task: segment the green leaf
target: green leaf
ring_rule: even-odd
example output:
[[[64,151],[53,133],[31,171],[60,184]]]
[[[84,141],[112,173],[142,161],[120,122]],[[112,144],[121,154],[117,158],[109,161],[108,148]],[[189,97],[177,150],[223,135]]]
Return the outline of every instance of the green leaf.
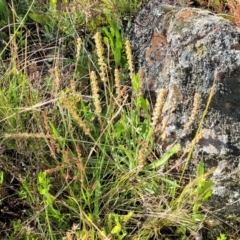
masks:
[[[49,124],[53,133],[53,134],[56,138],[60,137],[60,134],[59,133],[51,121],[48,121]]]
[[[199,210],[201,206],[202,205],[198,202],[196,203],[195,203],[192,210],[195,215]]]
[[[110,233],[115,235],[116,233],[116,235],[120,233],[122,229],[122,228],[120,224],[116,224],[118,225],[115,225],[111,231],[112,232]]]
[[[161,159],[154,162],[147,166],[147,169],[153,169],[163,165],[170,159],[172,155],[176,154],[180,149],[181,148],[180,144],[178,144],[176,145],[167,152]]]
[[[180,187],[176,182],[176,181],[169,180],[168,178],[161,178],[161,180],[170,185],[173,187],[173,191],[175,191],[176,188]]]
[[[39,186],[38,189],[38,190],[40,194],[45,196],[46,195],[48,194],[48,190],[45,188]]]
[[[220,234],[220,236],[216,239],[219,240],[227,240],[227,238],[225,234]]]
[[[109,38],[104,36],[103,39],[103,41],[105,45],[109,46],[110,42],[109,44]]]
[[[200,161],[197,168],[197,175],[198,177],[203,175],[204,173],[204,165],[203,161]]]
[[[133,211],[129,211],[127,215],[123,215],[122,218],[123,222],[128,222],[133,215],[135,213]]]
[[[40,14],[34,13],[29,13],[28,15],[33,21],[42,25],[46,25],[48,24],[50,19],[49,18],[48,16]]]
[[[144,98],[141,96],[139,98],[139,102],[140,106],[143,110],[145,114],[148,114],[149,112],[150,106],[148,100]]]
[[[207,181],[199,190],[199,195],[201,195],[201,201],[205,201],[210,197],[212,196],[212,190],[213,182],[211,181]]]
[[[120,33],[117,29],[115,33],[116,37],[116,47],[120,49],[122,49],[122,38]]]
[[[59,219],[61,218],[61,214],[60,211],[57,210],[51,206],[48,207],[49,212],[54,218]]]
[[[140,86],[139,77],[138,75],[134,75],[133,79],[132,86],[134,90],[134,91],[138,91]]]
[[[2,184],[4,180],[4,172],[2,171],[0,171],[0,184]]]
[[[9,17],[10,17],[9,12],[8,6],[5,0],[0,0],[0,18],[1,22],[3,19],[6,24]]]
[[[119,138],[121,136],[124,131],[124,126],[120,120],[119,122],[117,122],[114,128],[116,137]]]
[[[2,27],[6,25],[6,22],[2,20],[0,20],[0,27]]]
[[[42,172],[41,171],[38,175],[38,180],[39,184],[42,184],[46,182],[46,174]]]
[[[151,185],[148,186],[147,183],[144,187],[145,190],[149,192],[149,193],[153,195],[154,194],[156,193],[156,190],[155,192]]]
[[[114,50],[114,44],[113,37],[106,27],[103,27],[102,29],[107,36],[108,37],[111,49]]]
[[[194,214],[193,213],[192,218],[195,222],[202,222],[204,220],[205,216],[204,214]]]
[[[111,27],[110,28],[110,32],[112,36],[115,36],[115,28]]]
[[[114,60],[116,65],[120,65],[119,64],[121,60],[121,51],[117,48],[116,47],[114,54]]]

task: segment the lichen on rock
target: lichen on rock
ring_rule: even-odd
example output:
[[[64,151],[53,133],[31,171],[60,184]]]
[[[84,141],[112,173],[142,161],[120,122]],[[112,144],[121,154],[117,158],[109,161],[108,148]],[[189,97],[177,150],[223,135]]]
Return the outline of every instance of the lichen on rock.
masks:
[[[209,11],[195,8],[182,8],[168,4],[173,2],[165,1],[151,0],[138,14],[132,26],[129,36],[132,45],[137,67],[143,72],[144,80],[144,93],[153,104],[160,89],[168,89],[168,94],[162,110],[159,137],[159,143],[166,149],[174,142],[181,142],[182,146],[186,148],[192,140],[196,132],[200,120],[208,100],[209,94],[214,83],[215,87],[213,97],[198,140],[196,145],[195,152],[200,159],[204,159],[207,167],[217,166],[222,161],[227,161],[228,170],[222,169],[222,173],[231,180],[223,179],[214,174],[214,181],[223,187],[226,182],[228,191],[221,194],[225,201],[219,200],[219,207],[227,207],[228,203],[234,203],[237,207],[240,203],[235,199],[224,199],[224,194],[231,196],[240,196],[240,176],[233,170],[236,168],[240,169],[240,44],[240,29],[228,20],[217,16]],[[172,111],[173,102],[177,103]],[[196,100],[195,95],[201,96]],[[219,196],[217,189],[214,193]],[[178,93],[176,98],[176,89]]]

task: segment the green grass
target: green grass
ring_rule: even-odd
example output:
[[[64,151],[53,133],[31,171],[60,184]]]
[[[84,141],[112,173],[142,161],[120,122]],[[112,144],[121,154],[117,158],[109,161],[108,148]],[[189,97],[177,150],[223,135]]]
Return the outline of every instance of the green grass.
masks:
[[[212,182],[207,178],[212,172],[204,173],[204,164],[200,160],[195,173],[179,172],[174,164],[181,154],[181,146],[177,143],[167,152],[161,153],[154,141],[155,137],[149,103],[141,94],[141,78],[133,70],[130,49],[125,46],[124,29],[141,5],[140,1],[110,0],[85,2],[80,0],[65,4],[69,9],[61,9],[52,1],[44,7],[37,1],[25,5],[11,5],[12,15],[6,16],[2,26],[8,26],[8,30],[12,33],[12,37],[6,39],[1,55],[0,99],[1,145],[0,172],[0,223],[3,229],[0,233],[5,239],[136,239],[186,239],[197,234],[202,227],[207,216],[202,209],[203,204],[212,194]],[[95,41],[92,36],[97,32],[101,33],[102,39],[95,36]],[[38,24],[29,33],[30,23]],[[80,9],[69,14],[74,5]],[[7,16],[12,20],[13,25],[7,24]],[[128,17],[127,24],[122,21],[124,16]],[[47,9],[47,14],[41,14],[42,9]],[[115,13],[115,19],[108,18]],[[226,236],[219,233],[220,239]],[[38,53],[34,54],[36,44]],[[192,160],[189,155],[187,163]]]

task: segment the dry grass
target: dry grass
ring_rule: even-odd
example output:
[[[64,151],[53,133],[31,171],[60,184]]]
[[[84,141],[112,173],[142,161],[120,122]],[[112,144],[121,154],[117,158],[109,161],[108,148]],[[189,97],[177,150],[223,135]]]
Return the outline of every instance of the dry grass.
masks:
[[[234,16],[236,25],[240,27],[240,1],[238,0],[228,0],[228,2],[227,2],[230,9],[230,11],[233,15]]]

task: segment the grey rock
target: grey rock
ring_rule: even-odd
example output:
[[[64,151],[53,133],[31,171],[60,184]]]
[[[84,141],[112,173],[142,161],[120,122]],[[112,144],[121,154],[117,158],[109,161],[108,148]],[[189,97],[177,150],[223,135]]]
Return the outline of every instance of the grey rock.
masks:
[[[159,89],[167,89],[168,93],[161,113],[159,117],[158,140],[163,149],[167,149],[173,142],[180,142],[186,151],[194,137],[204,110],[212,87],[215,82],[212,100],[195,148],[195,154],[199,160],[204,159],[208,168],[215,166],[219,170],[223,160],[227,163],[220,173],[213,176],[215,182],[214,195],[219,204],[212,203],[220,209],[230,206],[238,209],[240,198],[240,114],[240,29],[233,23],[206,10],[191,8],[182,8],[168,4],[173,4],[169,1],[152,0],[138,14],[132,26],[129,36],[133,49],[137,69],[141,69],[144,83],[144,93],[154,106]],[[240,215],[240,210],[234,212]]]

